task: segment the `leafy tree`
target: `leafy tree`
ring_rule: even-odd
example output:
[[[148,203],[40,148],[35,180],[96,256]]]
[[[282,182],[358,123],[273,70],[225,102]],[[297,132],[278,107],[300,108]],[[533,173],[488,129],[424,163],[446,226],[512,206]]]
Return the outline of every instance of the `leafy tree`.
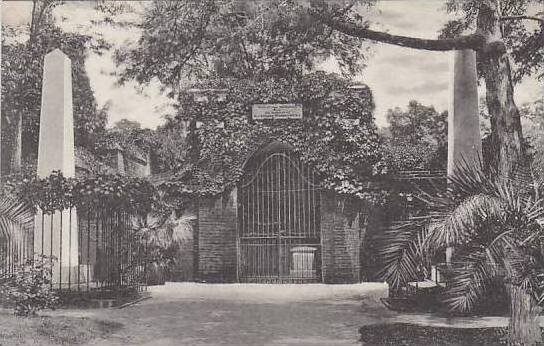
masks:
[[[523,105],[520,109],[522,116],[522,120],[525,120],[524,128],[525,134],[533,153],[536,151],[541,151],[544,147],[544,142],[542,134],[544,133],[544,99],[540,99],[532,103],[528,103]]]
[[[155,140],[154,130],[148,129],[144,129],[130,126],[120,128],[116,127],[106,130],[94,141],[93,152],[99,156],[104,156],[112,149],[121,149],[130,155],[138,157],[145,157],[150,150],[154,146]]]
[[[389,165],[399,170],[422,169],[445,169],[447,157],[447,112],[439,113],[432,106],[428,107],[421,104],[416,101],[409,101],[408,108],[405,112],[401,108],[390,109],[387,114],[387,119],[390,125],[387,129],[388,133],[385,139],[385,152],[389,157]]]
[[[119,148],[124,150],[127,154],[138,157],[145,157],[149,152],[150,156],[153,173],[162,173],[180,170],[187,164],[186,159],[186,153],[188,145],[186,137],[187,131],[183,122],[177,122],[171,117],[167,117],[166,123],[160,126],[155,130],[141,128],[140,122],[123,119],[115,123],[113,128],[105,130],[96,140],[92,151],[104,160],[110,149]]]
[[[17,133],[16,128],[22,120],[22,156],[28,163],[36,159],[39,128],[39,120],[41,104],[41,92],[44,55],[58,47],[72,60],[74,118],[75,130],[75,140],[77,145],[90,146],[97,134],[104,130],[106,122],[106,109],[99,109],[96,102],[85,68],[85,61],[89,47],[96,49],[106,48],[102,41],[93,40],[90,36],[63,32],[54,25],[50,11],[59,2],[55,1],[39,1],[35,0],[33,8],[29,39],[25,43],[20,43],[13,37],[9,38],[3,37],[2,44],[2,124],[9,124],[3,128],[2,135],[3,152],[11,152],[5,145],[15,146],[13,135]],[[10,157],[3,157],[4,164]],[[8,30],[3,32],[12,32]]]
[[[386,33],[369,29],[369,19],[363,7],[373,5],[375,1],[367,0],[332,2],[322,0],[302,1],[270,1],[261,6],[249,1],[229,2],[210,1],[204,3],[156,1],[147,13],[143,25],[143,35],[137,47],[119,55],[119,61],[126,63],[127,68],[121,79],[134,79],[145,83],[156,77],[165,85],[177,89],[183,76],[232,76],[243,77],[259,75],[249,72],[239,73],[240,69],[248,70],[254,55],[250,54],[247,61],[239,57],[244,57],[243,46],[267,59],[271,57],[260,43],[248,46],[249,40],[255,37],[274,44],[273,52],[288,52],[282,44],[297,36],[299,27],[286,25],[280,21],[276,28],[275,19],[294,14],[304,23],[320,28],[325,24],[337,33],[366,40],[417,49],[444,51],[458,49],[473,49],[477,51],[479,72],[486,84],[486,102],[491,116],[492,138],[498,149],[498,161],[503,171],[508,172],[523,155],[522,135],[518,109],[513,99],[514,81],[537,71],[542,65],[542,37],[544,18],[530,14],[532,4],[539,4],[542,0],[503,0],[499,1],[449,0],[445,1],[447,10],[460,18],[449,22],[438,39],[422,39]],[[274,73],[273,65],[290,66],[289,60],[279,53],[272,56],[271,64],[262,64],[261,75]],[[351,66],[343,57],[355,46],[345,45],[345,52],[335,49],[326,55],[340,57],[340,65]],[[221,23],[219,32],[229,33],[226,41],[239,44],[227,45],[223,39],[214,35],[207,36],[217,23]],[[231,56],[238,63],[234,66],[222,63],[216,66],[217,59],[206,59],[213,56],[222,57]],[[304,72],[306,61],[294,59],[298,74]],[[349,60],[356,64],[364,61],[364,52],[358,50],[358,55]],[[347,37],[330,35],[339,44]],[[277,16],[273,15],[275,7],[292,11],[283,11]],[[512,51],[514,72],[506,53]],[[274,41],[277,31],[284,35]],[[270,18],[270,32],[265,19]],[[463,30],[474,32],[462,36]],[[227,28],[224,23],[236,24]],[[237,25],[248,30],[237,30]],[[176,24],[180,30],[171,30]],[[264,31],[272,36],[262,36]],[[226,65],[228,69],[215,68]],[[244,45],[235,39],[243,39]],[[306,47],[303,43],[296,47]],[[535,22],[536,26],[526,25]]]
[[[223,179],[218,185],[209,181],[201,170],[199,177],[209,182],[205,184],[215,192],[231,185],[239,177],[240,161],[256,138],[280,138],[290,143],[297,141],[279,134],[280,125],[275,133],[258,133],[258,131],[272,131],[272,125],[259,123],[244,125],[225,120],[225,129],[216,131],[237,131],[226,136],[241,136],[249,141],[243,149],[221,140],[221,134],[210,132],[214,125],[209,120],[226,118],[224,112],[233,112],[232,116],[240,121],[249,117],[248,103],[259,100],[266,103],[275,100],[282,103],[289,99],[310,104],[311,87],[316,87],[315,94],[324,99],[326,94],[317,83],[322,81],[314,76],[306,79],[305,75],[313,71],[317,64],[335,56],[344,75],[353,75],[364,67],[364,53],[366,48],[360,41],[315,22],[308,11],[295,0],[274,0],[262,2],[246,1],[161,1],[153,1],[143,12],[143,19],[138,25],[143,34],[136,45],[126,47],[116,52],[116,60],[123,69],[119,81],[135,80],[140,83],[148,83],[157,78],[162,86],[171,89],[169,96],[179,101],[180,114],[169,124],[156,132],[165,145],[159,157],[161,169],[179,168],[183,161],[197,164],[225,162],[224,167],[239,166],[231,171],[235,173],[216,176]],[[372,167],[380,161],[375,130],[366,117],[359,125],[367,132],[356,133],[357,125],[350,129],[351,139],[345,139],[347,129],[340,129],[339,139],[349,155],[341,158],[331,156],[330,161],[342,161],[347,168],[349,159],[353,159],[351,167],[339,172],[334,185],[340,189],[340,181],[346,180],[346,190],[353,189],[360,193],[362,182],[357,181],[357,187],[347,182],[346,174],[355,176],[358,164],[363,176],[384,168]],[[225,104],[211,102],[206,105],[214,115],[202,115],[203,110],[186,103],[186,95],[179,90],[199,80],[209,80],[211,87],[219,87],[217,81],[222,79],[224,83],[220,87],[229,89],[229,97],[235,97]],[[331,129],[322,139],[334,142],[335,131],[339,126],[350,127],[347,122],[341,125],[340,115],[329,125]],[[176,150],[177,139],[172,136],[171,127],[187,135],[188,146],[179,146],[183,151]],[[369,117],[374,105],[354,106],[353,113],[358,110]],[[363,141],[368,143],[367,153],[350,152],[352,147],[364,146]],[[124,10],[106,6],[101,10],[109,16]],[[266,85],[280,88],[276,94],[267,95],[262,88]],[[312,147],[305,136],[303,142],[308,153],[325,149]],[[302,133],[302,122],[294,122],[293,129]],[[334,174],[331,167],[323,168],[331,178]],[[335,82],[344,91],[346,81]],[[363,18],[355,16],[352,20],[361,24]],[[289,90],[303,85],[307,89],[294,91]],[[204,125],[197,130],[196,119]],[[370,160],[366,163],[360,160],[363,155]],[[308,120],[303,121],[305,127],[312,123]],[[333,84],[334,78],[330,78],[328,87]],[[243,100],[244,91],[248,93],[247,99]],[[308,84],[309,79],[316,82],[312,85]],[[205,140],[199,146],[198,138]],[[355,103],[368,101],[363,98]],[[240,142],[233,137],[230,141]],[[247,89],[241,86],[248,83]],[[369,137],[363,140],[365,133]]]
[[[188,78],[216,78],[221,77],[251,79],[269,76],[295,77],[313,69],[315,65],[331,56],[336,57],[343,72],[350,74],[360,71],[364,64],[361,41],[333,30],[322,24],[316,23],[305,9],[300,7],[295,0],[245,1],[230,0],[226,1],[209,0],[198,2],[188,0],[180,1],[156,0],[146,9],[141,25],[142,35],[136,46],[118,51],[116,55],[118,62],[124,66],[120,81],[133,79],[141,83],[147,83],[155,77],[165,86],[178,90],[180,82]],[[360,18],[355,21],[362,24]]]
[[[141,129],[141,123],[137,121],[134,121],[126,119],[121,119],[114,124],[114,128],[120,130],[136,130]]]
[[[188,142],[187,138],[188,132],[188,122],[187,122],[171,116],[166,118],[166,123],[158,127],[154,133],[155,139],[155,144],[153,150],[153,166],[156,172],[180,171],[187,163],[187,158]]]
[[[387,116],[390,126],[391,135],[395,138],[406,138],[411,143],[416,143],[421,141],[439,146],[445,144],[447,140],[447,112],[439,113],[435,110],[433,106],[428,107],[421,104],[416,101],[409,101],[407,112],[397,108],[388,111]]]

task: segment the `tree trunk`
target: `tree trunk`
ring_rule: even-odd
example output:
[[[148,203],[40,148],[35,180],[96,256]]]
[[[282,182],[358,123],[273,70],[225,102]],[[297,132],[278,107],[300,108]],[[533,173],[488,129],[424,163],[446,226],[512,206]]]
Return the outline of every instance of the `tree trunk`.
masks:
[[[496,153],[491,161],[495,165],[501,177],[507,178],[511,177],[516,167],[523,163],[522,131],[519,111],[514,101],[510,63],[504,42],[501,25],[499,18],[499,5],[497,0],[481,0],[477,21],[477,29],[485,38],[485,48],[477,52],[486,84],[486,101],[489,113],[491,117],[492,133],[491,142]],[[510,308],[509,345],[536,345],[542,341],[538,319],[540,311],[538,304],[529,291],[517,284],[510,283],[509,287],[511,310]]]
[[[501,175],[508,178],[516,166],[522,164],[524,155],[522,145],[522,130],[519,111],[514,101],[514,91],[510,63],[503,39],[497,0],[482,0],[478,14],[477,31],[483,35],[486,43],[484,49],[477,51],[486,86],[486,102],[491,119],[492,134],[491,141],[496,150],[496,155],[492,160]]]
[[[508,286],[509,290],[511,305],[511,314],[509,326],[509,345],[535,345],[542,342],[542,338],[538,318],[541,309],[532,295],[525,289],[519,285],[511,284]]]
[[[22,164],[22,116],[21,112],[17,112],[15,128],[15,132],[11,149],[11,154],[10,167],[9,174],[12,174],[21,172]]]
[[[484,74],[486,83],[486,101],[489,112],[491,116],[492,127],[491,142],[496,149],[495,156],[492,161],[503,175],[508,177],[517,164],[521,163],[523,158],[522,137],[522,131],[519,112],[513,98],[513,90],[510,74],[510,66],[507,55],[503,54],[502,56],[490,58],[486,63]]]

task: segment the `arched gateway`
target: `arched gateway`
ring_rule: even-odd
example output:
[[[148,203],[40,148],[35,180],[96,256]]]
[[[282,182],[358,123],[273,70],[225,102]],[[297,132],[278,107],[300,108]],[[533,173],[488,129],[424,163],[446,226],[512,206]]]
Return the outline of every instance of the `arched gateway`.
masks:
[[[257,153],[246,163],[243,177],[238,188],[238,274],[240,282],[321,282],[321,247],[320,190],[316,180],[315,173],[309,165],[305,164],[287,147],[278,143],[273,143]]]
[[[299,283],[321,282],[326,283],[352,283],[360,281],[360,244],[364,234],[357,217],[345,215],[344,197],[320,187],[316,174],[309,165],[303,163],[290,146],[274,141],[259,150],[243,165],[243,175],[236,188],[220,195],[200,198],[198,205],[198,225],[195,231],[195,263],[197,280],[211,282]]]

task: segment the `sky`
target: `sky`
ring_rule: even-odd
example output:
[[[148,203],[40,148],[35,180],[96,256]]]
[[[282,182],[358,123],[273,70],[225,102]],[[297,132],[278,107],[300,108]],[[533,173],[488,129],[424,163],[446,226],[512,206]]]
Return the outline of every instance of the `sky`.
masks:
[[[364,71],[354,78],[358,81],[368,84],[373,92],[376,106],[375,115],[378,126],[387,126],[386,115],[388,109],[396,107],[405,108],[410,100],[416,100],[426,105],[434,105],[438,111],[447,110],[449,102],[450,61],[452,52],[436,52],[422,51],[383,44],[375,44]],[[108,121],[110,125],[123,118],[139,121],[144,127],[154,128],[162,123],[162,116],[173,111],[171,101],[161,94],[157,83],[143,88],[135,83],[129,83],[123,86],[117,85],[115,76],[110,75],[116,70],[110,52],[100,56],[92,53],[86,61],[86,68],[99,105],[110,104]],[[426,38],[436,38],[439,30],[449,18],[443,9],[444,0],[390,0],[380,1],[372,11],[372,29],[386,30],[391,33]],[[98,29],[89,22],[93,19],[98,19],[98,15],[88,3],[73,1],[55,9],[55,15],[64,30],[92,34],[98,31],[108,40],[117,45],[133,43],[138,39],[139,33],[135,30],[120,29],[107,26]],[[31,1],[2,1],[2,24],[23,25],[30,19]],[[544,95],[543,87],[533,77],[523,81],[516,89],[515,99],[518,105],[536,100]],[[337,71],[334,61],[329,60],[320,65],[320,68],[330,72]]]

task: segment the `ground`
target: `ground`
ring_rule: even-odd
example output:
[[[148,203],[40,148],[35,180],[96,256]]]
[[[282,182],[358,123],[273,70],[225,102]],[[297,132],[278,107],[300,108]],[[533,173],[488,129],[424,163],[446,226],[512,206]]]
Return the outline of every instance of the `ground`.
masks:
[[[87,344],[98,345],[287,345],[358,345],[358,330],[361,325],[383,321],[392,314],[384,309],[377,299],[385,293],[383,284],[339,285],[212,285],[186,283],[151,288],[152,298],[122,309],[89,310],[84,312],[88,317],[102,321],[120,323],[124,326],[112,334],[95,339]],[[60,311],[65,315],[81,315],[81,311]]]
[[[148,288],[151,298],[120,309],[58,310],[54,312],[43,312],[49,318],[43,327],[38,317],[20,327],[12,320],[12,325],[17,327],[12,336],[30,335],[25,342],[10,342],[19,338],[6,339],[5,324],[1,319],[0,344],[41,345],[75,344],[84,345],[272,345],[360,345],[359,327],[377,324],[370,328],[371,334],[381,335],[378,331],[383,324],[408,323],[422,326],[468,328],[505,327],[508,321],[505,317],[463,317],[449,318],[426,314],[401,314],[387,310],[378,300],[387,293],[386,285],[373,283],[350,285],[282,285],[178,283]],[[423,337],[436,337],[434,329],[423,329]],[[34,329],[29,335],[22,332],[26,329]],[[67,330],[75,330],[77,335],[70,335]],[[69,327],[69,322],[77,328]]]
[[[42,346],[57,345],[74,345],[83,344],[95,338],[109,335],[123,326],[119,323],[102,321],[90,318],[55,316],[38,316],[27,318],[16,317],[10,312],[2,310],[0,314],[0,345],[12,346],[17,345],[38,345]]]
[[[361,328],[362,345],[366,346],[387,345],[429,345],[452,346],[481,345],[507,345],[507,328],[472,328],[468,329],[424,326],[401,323],[394,323],[390,324],[382,324],[365,326]]]

